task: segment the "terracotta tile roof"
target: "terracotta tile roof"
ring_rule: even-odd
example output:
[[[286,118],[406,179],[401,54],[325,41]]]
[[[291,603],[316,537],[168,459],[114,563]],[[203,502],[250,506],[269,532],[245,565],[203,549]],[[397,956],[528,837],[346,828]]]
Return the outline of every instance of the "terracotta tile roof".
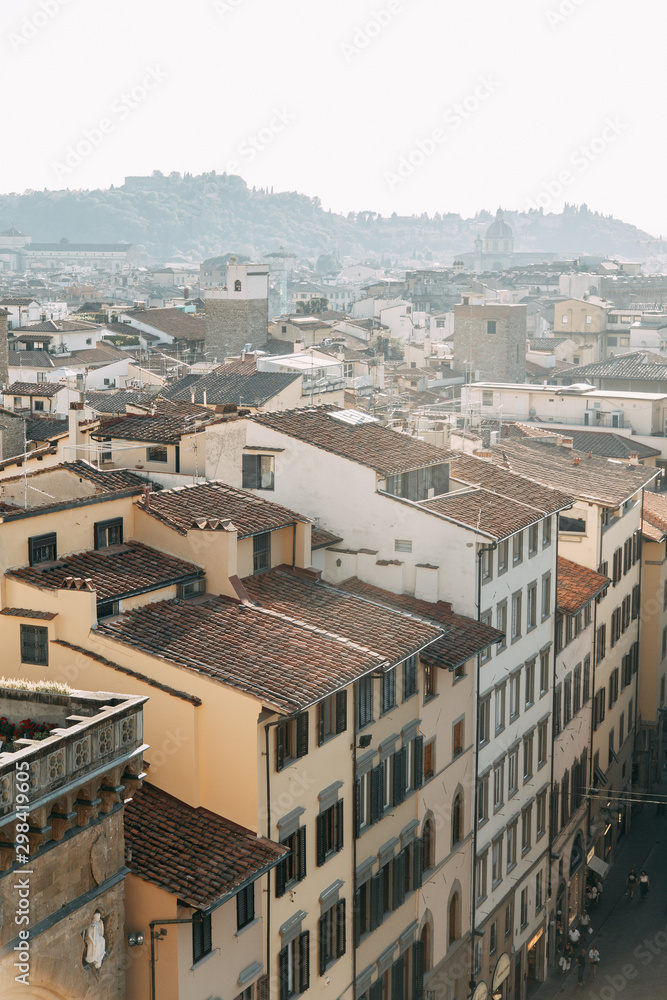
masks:
[[[205,391],[207,405],[222,405],[230,403],[248,406],[259,407],[283,391],[302,376],[298,373],[262,372],[251,372],[217,369],[204,375],[188,375],[163,390],[162,396],[174,400],[191,400],[193,391],[196,402],[203,403]]]
[[[128,543],[62,557],[42,568],[38,565],[9,571],[8,575],[38,587],[54,590],[60,589],[68,578],[90,579],[100,601],[129,597],[134,594],[160,588],[195,577],[204,576],[200,567],[134,541]]]
[[[205,529],[220,527],[205,522],[231,520],[240,538],[276,529],[299,521],[308,522],[309,519],[293,511],[251,493],[234,488],[218,481],[211,481],[201,484],[181,487],[150,494],[148,509],[142,500],[142,507],[152,515],[183,534],[192,527]]]
[[[515,440],[503,442],[492,449],[493,461],[540,484],[545,484],[558,490],[562,490],[579,499],[585,499],[603,506],[618,507],[655,477],[659,470],[646,466],[634,466],[628,463],[598,457],[543,441],[538,438],[526,438],[520,443]]]
[[[121,351],[109,343],[97,347],[71,351],[69,355],[65,356],[63,360],[64,365],[78,364],[95,365],[100,366],[113,363],[120,360],[125,360],[134,361],[131,351]]]
[[[659,541],[667,535],[667,494],[651,492],[647,490],[644,495],[642,530],[645,537],[652,541]]]
[[[591,378],[606,379],[633,379],[663,382],[667,381],[667,359],[661,355],[645,350],[630,353],[585,365],[572,368],[567,375],[575,382],[590,381]]]
[[[182,437],[215,420],[215,415],[210,410],[196,409],[187,404],[176,404],[158,401],[155,407],[158,412],[138,415],[128,415],[113,419],[103,421],[91,436],[95,440],[111,439],[154,443],[178,444]]]
[[[31,335],[34,333],[46,333],[71,332],[97,330],[102,329],[98,324],[81,320],[46,320],[39,323],[17,328],[11,333],[25,335]],[[38,339],[51,339],[51,337],[45,338],[43,336]]]
[[[141,491],[148,481],[130,470],[119,469],[109,470],[100,470],[84,461],[80,461],[63,463],[60,467],[68,470],[75,474],[88,480],[98,487],[98,492],[102,493],[131,490]]]
[[[502,632],[490,626],[454,612],[450,603],[441,601],[430,603],[405,594],[397,595],[362,582],[357,578],[351,578],[339,585],[341,589],[380,604],[430,620],[445,630],[445,634],[421,653],[422,660],[449,669],[455,669],[483,650],[499,641],[504,636]]]
[[[29,350],[25,351],[13,350],[8,350],[8,366],[11,368],[42,369],[52,369],[56,367],[51,356],[47,351],[41,350]]]
[[[26,421],[26,432],[29,439],[35,441],[48,441],[54,438],[68,434],[69,428],[68,419],[59,419],[37,418]]]
[[[145,781],[126,808],[124,815],[125,840],[133,854],[127,865],[134,874],[200,910],[209,911],[228,899],[242,886],[275,866],[290,849],[266,839],[204,808],[194,808]]]
[[[4,390],[4,396],[40,396],[51,397],[56,395],[65,387],[61,384],[46,382],[34,383],[14,382]]]
[[[409,436],[384,428],[377,421],[354,425],[338,419],[333,415],[340,412],[340,408],[333,406],[319,407],[253,415],[252,419],[258,423],[290,436],[309,443],[316,447],[341,456],[349,460],[375,469],[380,475],[385,476],[449,461],[451,453]]]
[[[205,321],[204,317],[192,315],[176,308],[156,308],[154,309],[146,309],[130,310],[125,314],[132,320],[146,325],[174,337],[178,340],[195,341],[203,341],[205,337]]]
[[[432,622],[419,619],[414,612],[397,614],[395,610],[362,602],[356,597],[318,580],[313,576],[304,576],[286,567],[244,578],[243,585],[250,598],[263,606],[316,627],[326,628],[344,640],[371,648],[377,654],[392,662],[400,661],[436,639],[442,633]]]
[[[582,565],[559,556],[557,567],[557,595],[556,604],[558,611],[570,615],[575,614],[579,611],[611,583],[610,579]]]
[[[20,617],[39,620],[53,620],[58,614],[44,611],[36,611],[28,609],[16,608],[5,608],[0,611],[0,614],[10,616]]]
[[[594,455],[629,460],[632,454],[637,454],[640,459],[654,457],[660,454],[660,450],[641,443],[636,438],[617,434],[610,431],[590,430],[579,431],[571,428],[551,429],[544,426],[519,422],[505,422],[502,427],[502,438],[500,443],[508,437],[523,438],[529,437],[546,440],[555,443],[559,436],[563,438],[572,438],[574,450],[586,452],[592,451]],[[485,446],[489,447],[490,433],[498,428],[497,421],[483,421],[483,435]]]
[[[313,525],[311,532],[311,549],[314,550],[332,545],[342,541],[342,537],[336,535],[322,528]]]
[[[326,621],[316,627],[267,607],[243,605],[222,596],[199,603],[173,600],[151,603],[99,624],[97,634],[212,679],[251,696],[276,711],[289,715],[304,709],[367,673],[388,666],[387,660],[372,649],[342,639],[333,631],[337,623]]]
[[[471,486],[477,486],[490,491],[509,500],[527,505],[543,515],[554,513],[561,509],[563,505],[571,502],[572,497],[548,485],[542,484],[524,476],[503,468],[496,464],[473,456],[458,453],[450,468],[452,480]]]
[[[161,387],[154,387],[154,393],[149,389],[142,391],[119,390],[115,391],[93,391],[85,393],[85,403],[95,412],[101,414],[126,414],[126,406],[139,404],[150,406]]]

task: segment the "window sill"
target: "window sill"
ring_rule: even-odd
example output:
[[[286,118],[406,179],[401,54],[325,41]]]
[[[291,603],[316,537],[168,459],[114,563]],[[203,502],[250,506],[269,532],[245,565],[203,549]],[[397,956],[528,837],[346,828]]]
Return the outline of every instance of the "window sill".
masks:
[[[508,864],[507,869],[507,873],[509,874],[515,868],[517,864],[516,862],[512,862],[511,864]]]
[[[531,844],[527,846],[522,848],[522,858],[526,856],[530,851],[531,849]]]
[[[418,694],[418,690],[416,688],[415,690],[406,695],[403,696],[403,699],[402,704],[406,703]]]
[[[521,633],[511,637],[511,644],[513,644],[517,642],[522,638],[522,637]]]
[[[423,700],[423,704],[426,705],[433,701],[439,696],[437,692],[432,694],[425,694]]]
[[[496,891],[495,890],[502,882],[502,878],[498,878],[492,882],[492,890]]]
[[[537,835],[536,840],[538,841],[545,835],[546,831],[547,830],[542,830],[537,832]]]
[[[195,971],[198,969],[214,956],[220,952],[220,948],[212,949],[212,950],[192,964],[189,971]]]
[[[254,926],[259,922],[257,917],[245,925],[241,928],[237,929],[234,936],[238,937],[250,928]]]

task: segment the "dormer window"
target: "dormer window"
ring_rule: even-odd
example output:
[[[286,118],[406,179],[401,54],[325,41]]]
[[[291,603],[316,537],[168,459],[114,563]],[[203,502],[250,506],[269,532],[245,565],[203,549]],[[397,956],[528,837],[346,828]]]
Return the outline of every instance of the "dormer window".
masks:
[[[123,518],[116,518],[95,523],[94,528],[95,535],[94,539],[95,545],[95,549],[101,549],[109,546],[123,544]]]
[[[38,536],[34,536],[28,539],[29,551],[29,562],[30,566],[56,561],[57,557],[57,537],[55,532]]]

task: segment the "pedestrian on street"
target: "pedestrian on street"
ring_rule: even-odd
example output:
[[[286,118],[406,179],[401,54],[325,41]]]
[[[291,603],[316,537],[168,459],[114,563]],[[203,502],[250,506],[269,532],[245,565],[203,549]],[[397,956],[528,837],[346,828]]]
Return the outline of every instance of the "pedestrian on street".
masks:
[[[557,939],[556,946],[556,953],[558,957],[558,963],[561,970],[561,974],[565,972],[565,963],[564,950],[565,942],[562,937]]]
[[[564,946],[563,954],[564,962],[563,972],[565,973],[569,971],[571,967],[572,957],[573,959],[574,950],[571,942],[567,941]]]
[[[593,884],[587,890],[587,896],[590,907],[597,905],[598,899],[598,890],[597,885]]]
[[[580,922],[580,929],[582,934],[592,934],[593,932],[590,921],[590,917],[587,911],[585,910],[581,913]]]
[[[626,879],[626,888],[631,900],[633,899],[636,886],[637,882],[637,877],[634,868],[631,868]]]
[[[585,966],[586,958],[586,949],[582,948],[577,956],[576,962],[578,967],[578,984],[582,985],[584,981]]]
[[[579,930],[576,926],[572,926],[569,931],[569,939],[573,946],[578,944],[581,935]]]
[[[593,978],[596,978],[597,974],[597,967],[600,961],[600,956],[599,952],[595,946],[592,946],[589,952],[589,962],[591,967]]]
[[[642,870],[639,878],[640,894],[640,900],[644,900],[648,893],[650,884],[648,875],[645,870]]]

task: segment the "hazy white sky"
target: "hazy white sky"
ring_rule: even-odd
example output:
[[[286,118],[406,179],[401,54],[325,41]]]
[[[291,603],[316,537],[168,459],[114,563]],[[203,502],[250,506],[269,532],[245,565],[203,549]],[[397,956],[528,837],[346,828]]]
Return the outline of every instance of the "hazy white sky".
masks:
[[[4,88],[3,131],[5,139],[0,191],[121,184],[125,174],[209,170],[238,172],[251,185],[318,195],[326,209],[409,213],[456,211],[468,216],[481,208],[523,209],[532,202],[559,211],[565,200],[620,217],[658,235],[667,232],[667,205],[661,195],[667,138],[658,104],[666,90],[667,62],[664,53],[667,6],[652,0],[467,0],[162,0],[3,0],[0,19]]]

